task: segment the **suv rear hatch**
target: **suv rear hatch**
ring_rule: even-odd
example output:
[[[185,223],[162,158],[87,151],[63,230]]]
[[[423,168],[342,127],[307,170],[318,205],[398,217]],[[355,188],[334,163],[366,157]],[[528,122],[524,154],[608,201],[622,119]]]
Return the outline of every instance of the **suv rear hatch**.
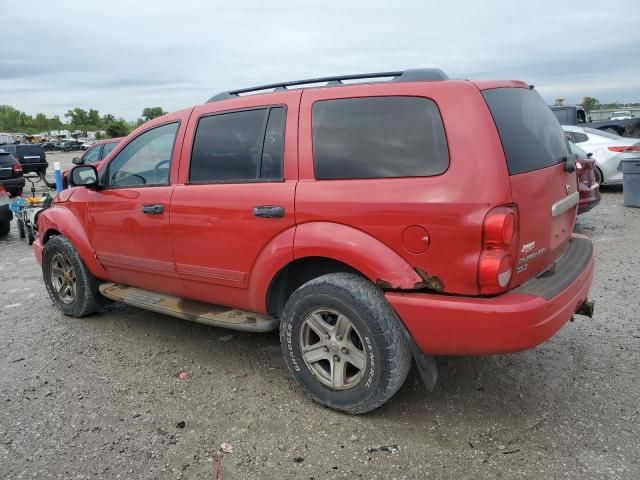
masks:
[[[21,163],[41,163],[45,162],[45,155],[44,151],[41,146],[21,145],[17,145],[16,148],[16,156],[20,159]]]
[[[513,201],[519,211],[519,241],[515,269],[510,286],[512,288],[540,274],[558,259],[566,250],[575,222],[578,200],[576,173],[565,171],[566,162],[571,156],[566,138],[554,114],[537,92],[524,88],[493,88],[481,92],[490,109],[502,143],[509,173]]]

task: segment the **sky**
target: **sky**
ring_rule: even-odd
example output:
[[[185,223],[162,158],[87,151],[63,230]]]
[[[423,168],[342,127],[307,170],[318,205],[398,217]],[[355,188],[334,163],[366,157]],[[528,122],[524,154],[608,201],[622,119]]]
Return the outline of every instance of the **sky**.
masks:
[[[0,30],[0,104],[7,104],[31,114],[61,115],[73,107],[91,108],[131,120],[139,118],[144,107],[160,106],[169,111],[200,104],[220,91],[268,83],[322,76],[428,67],[440,67],[452,78],[489,79],[520,79],[534,85],[549,103],[559,96],[574,104],[587,95],[603,101],[640,102],[640,0],[560,2],[556,0],[518,1],[425,0],[307,1],[214,0],[150,1],[145,0],[73,1],[0,0],[3,21]]]

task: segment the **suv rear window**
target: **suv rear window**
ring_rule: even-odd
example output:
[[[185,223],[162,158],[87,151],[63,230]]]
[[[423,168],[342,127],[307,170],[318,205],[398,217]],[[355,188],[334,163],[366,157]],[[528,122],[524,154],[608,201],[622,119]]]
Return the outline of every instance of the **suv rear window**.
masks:
[[[16,148],[17,152],[16,153],[23,156],[43,156],[43,151],[42,147],[38,146],[24,145],[18,145]]]
[[[569,150],[566,138],[554,114],[537,92],[521,88],[498,88],[482,91],[483,96],[489,107],[500,136],[507,162],[510,175],[518,174],[548,167],[566,161],[569,155]]]
[[[438,175],[447,170],[449,162],[448,149],[441,116],[435,103],[429,99],[416,97],[389,96],[382,97],[355,98],[317,101],[313,106],[312,118],[315,179],[343,179],[409,177]]]

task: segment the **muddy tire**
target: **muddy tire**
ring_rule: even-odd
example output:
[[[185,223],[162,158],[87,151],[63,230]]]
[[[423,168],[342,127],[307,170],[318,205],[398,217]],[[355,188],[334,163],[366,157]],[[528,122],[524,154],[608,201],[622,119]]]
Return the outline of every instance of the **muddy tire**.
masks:
[[[17,221],[18,232],[19,238],[23,239],[26,236],[25,231],[25,227],[24,223],[21,218],[18,218]]]
[[[82,317],[100,310],[106,303],[98,288],[101,282],[92,275],[84,264],[78,253],[69,240],[62,236],[55,236],[46,243],[43,252],[43,262],[42,266],[44,282],[50,297],[59,309],[66,315],[76,317]]]
[[[11,225],[10,221],[6,221],[4,222],[0,222],[0,237],[8,235],[10,233]]]
[[[280,340],[286,363],[296,380],[305,387],[315,401],[325,406],[352,414],[361,414],[378,408],[396,393],[405,381],[412,359],[408,340],[404,335],[400,321],[384,297],[383,292],[366,279],[351,273],[335,273],[321,276],[304,284],[290,296],[284,308],[280,328]]]

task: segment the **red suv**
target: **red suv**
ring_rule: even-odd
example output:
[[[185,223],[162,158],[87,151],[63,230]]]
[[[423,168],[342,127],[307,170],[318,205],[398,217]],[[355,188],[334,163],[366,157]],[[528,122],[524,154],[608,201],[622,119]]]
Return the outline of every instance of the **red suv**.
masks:
[[[65,314],[78,317],[96,312],[107,298],[205,324],[252,332],[279,329],[284,357],[292,373],[319,403],[351,413],[362,413],[380,406],[401,387],[414,357],[428,388],[433,388],[438,374],[432,356],[508,353],[530,348],[548,339],[576,313],[592,314],[592,303],[587,301],[594,266],[592,242],[572,233],[578,201],[575,166],[559,123],[538,93],[522,81],[452,81],[439,70],[426,69],[307,80],[225,92],[202,105],[152,119],[122,141],[97,171],[91,164],[72,169],[69,189],[57,195],[52,206],[38,214],[35,250],[51,298]]]

